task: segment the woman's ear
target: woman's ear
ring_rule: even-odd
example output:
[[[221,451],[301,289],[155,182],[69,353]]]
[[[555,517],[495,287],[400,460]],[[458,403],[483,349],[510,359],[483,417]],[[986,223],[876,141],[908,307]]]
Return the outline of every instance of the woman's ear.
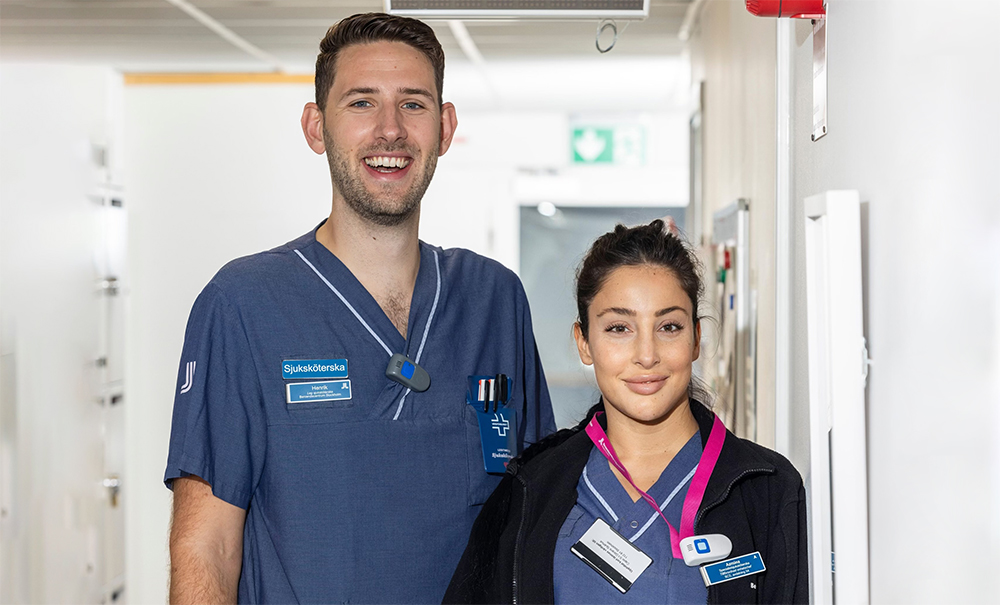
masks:
[[[586,336],[584,336],[580,323],[576,322],[573,326],[573,334],[581,361],[586,365],[593,365],[593,359],[590,353],[589,346]]]
[[[700,355],[701,329],[700,319],[695,322],[694,337],[695,340],[694,344],[692,360],[693,361],[698,359]]]

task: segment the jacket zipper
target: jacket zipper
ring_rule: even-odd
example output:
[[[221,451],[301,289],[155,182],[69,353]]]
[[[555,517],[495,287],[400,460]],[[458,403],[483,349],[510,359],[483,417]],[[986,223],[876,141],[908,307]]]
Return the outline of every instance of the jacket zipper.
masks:
[[[766,468],[747,469],[731,481],[723,495],[711,504],[702,508],[697,515],[694,526],[697,527],[705,513],[719,505],[728,498],[734,486],[747,475],[759,473],[767,473],[772,472],[772,469]]]
[[[522,499],[520,520],[518,530],[516,536],[513,555],[512,600],[513,605],[517,605],[518,601],[518,596],[519,558],[519,554],[526,515],[527,498],[526,493],[526,485],[521,478],[514,476],[522,486]]]
[[[771,472],[771,469],[763,468],[747,469],[731,481],[723,495],[711,504],[699,510],[693,527],[697,528],[704,514],[724,502],[729,496],[734,486],[746,476],[751,474]],[[706,590],[706,605],[710,604],[710,591]]]

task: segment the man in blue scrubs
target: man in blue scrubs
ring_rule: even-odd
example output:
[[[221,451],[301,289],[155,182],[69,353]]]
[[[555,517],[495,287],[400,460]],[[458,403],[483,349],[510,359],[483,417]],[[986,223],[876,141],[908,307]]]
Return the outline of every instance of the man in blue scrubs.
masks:
[[[554,430],[552,411],[534,343],[526,298],[517,276],[495,262],[461,249],[443,250],[418,241],[419,206],[440,155],[446,153],[457,125],[454,105],[441,102],[444,55],[430,27],[410,19],[373,14],[352,16],[331,28],[321,45],[316,74],[317,103],[306,104],[301,122],[309,147],[328,156],[333,186],[332,212],[316,229],[278,248],[230,262],[213,278],[195,302],[187,328],[180,367],[165,481],[175,494],[171,537],[171,602],[439,603],[479,510],[500,477],[486,472],[479,420],[487,418],[483,434],[512,435],[516,451]],[[493,378],[505,400],[485,415],[477,387],[485,377]],[[495,444],[489,443],[485,459],[496,458]]]

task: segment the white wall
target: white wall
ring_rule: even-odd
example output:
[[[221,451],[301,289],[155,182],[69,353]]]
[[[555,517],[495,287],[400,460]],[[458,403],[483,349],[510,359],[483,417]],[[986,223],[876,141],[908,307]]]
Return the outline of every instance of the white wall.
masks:
[[[991,573],[1000,563],[1000,273],[1000,182],[996,177],[999,166],[1000,49],[992,29],[1000,15],[997,2],[970,0],[940,4],[924,1],[842,0],[828,4],[829,135],[812,143],[812,41],[809,21],[795,21],[787,42],[791,48],[791,150],[776,148],[774,85],[777,63],[775,20],[750,17],[740,1],[708,0],[692,46],[694,80],[706,80],[706,205],[711,206],[756,189],[767,205],[776,167],[770,158],[788,153],[791,159],[791,216],[783,217],[791,223],[791,371],[785,388],[792,394],[788,426],[776,426],[777,434],[789,435],[787,454],[809,480],[808,356],[806,343],[804,198],[830,189],[855,189],[861,192],[866,332],[872,365],[868,393],[868,463],[871,602],[895,603],[997,603],[998,593]],[[778,285],[762,266],[756,282],[763,291]],[[768,333],[761,315],[760,347],[776,336]],[[758,406],[772,404],[760,383]],[[758,262],[772,264],[775,257],[764,255]],[[766,370],[761,354],[757,375]],[[759,242],[764,252],[774,240]],[[837,552],[838,561],[852,553]]]
[[[774,447],[775,383],[775,136],[775,41],[773,20],[756,19],[746,11],[742,3],[727,1],[707,1],[702,11],[699,25],[690,41],[692,80],[703,83],[702,116],[704,148],[702,231],[710,243],[714,213],[742,198],[749,199],[749,283],[757,298],[757,329],[756,366],[756,428],[749,436],[765,446]],[[724,350],[714,347],[704,347],[700,363],[709,382],[718,374],[717,367]],[[706,322],[705,337],[714,340],[719,329],[716,323]],[[711,273],[715,261],[705,260]]]
[[[311,85],[138,86],[125,88],[126,181],[130,218],[130,271],[127,381],[136,413],[128,417],[130,492],[128,549],[130,601],[141,603],[163,602],[166,592],[170,494],[162,484],[177,368],[187,315],[198,292],[224,263],[236,257],[277,246],[311,229],[329,213],[330,189],[327,161],[307,148],[298,123],[302,107],[314,95]],[[586,73],[575,63],[498,66],[491,76],[505,94],[477,89],[482,77],[468,65],[449,68],[447,98],[456,100],[460,127],[452,148],[441,160],[422,207],[421,238],[444,247],[462,246],[490,256],[518,269],[518,202],[538,202],[536,184],[524,183],[524,171],[555,172],[564,182],[575,183],[581,194],[576,203],[684,205],[687,197],[686,116],[662,109],[672,106],[674,61],[616,63]],[[587,170],[569,166],[571,123],[639,121],[645,126],[650,143],[646,167]],[[664,81],[635,82],[632,88],[650,93],[622,102],[615,89],[605,89],[600,83],[623,87],[631,76],[647,78],[652,67],[664,72]],[[593,92],[577,99],[578,114],[568,104],[567,84],[582,73],[594,77]]]
[[[277,246],[307,231],[328,214],[330,187],[325,158],[313,154],[306,145],[297,121],[302,107],[310,98],[308,86],[129,87],[126,91],[125,108],[127,202],[130,210],[129,269],[132,277],[129,292],[130,313],[127,328],[127,382],[133,411],[127,418],[129,496],[128,548],[130,603],[165,603],[167,582],[167,542],[171,498],[163,483],[176,374],[187,316],[195,297],[218,269],[233,258]]]
[[[2,359],[0,392],[2,443],[0,454],[0,602],[64,603],[102,600],[105,587],[105,553],[102,535],[108,495],[101,485],[105,469],[104,418],[98,398],[105,375],[94,362],[102,355],[98,279],[102,277],[100,207],[91,196],[109,173],[93,163],[94,145],[116,147],[115,112],[120,109],[121,77],[107,68],[4,64],[0,66],[0,344]]]
[[[802,199],[829,189],[858,189],[862,196],[867,339],[874,364],[869,378],[868,425],[871,600],[882,603],[996,603],[999,594],[993,574],[1000,563],[1000,352],[1000,274],[997,261],[1000,238],[1000,152],[996,143],[1000,130],[1000,54],[993,27],[1000,17],[999,3],[969,0],[942,4],[914,1],[831,1],[828,31],[829,135],[810,143],[812,111],[812,46],[808,22],[797,23],[792,42],[793,117],[792,122],[793,288],[799,302],[805,297]],[[793,403],[805,411],[808,393],[804,307],[797,304],[793,333]],[[793,442],[807,448],[808,412],[798,414]]]

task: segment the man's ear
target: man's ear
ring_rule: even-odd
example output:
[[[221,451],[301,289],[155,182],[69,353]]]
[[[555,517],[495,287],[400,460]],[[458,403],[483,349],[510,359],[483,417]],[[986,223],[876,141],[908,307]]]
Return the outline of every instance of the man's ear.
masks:
[[[442,104],[441,111],[441,118],[440,139],[439,156],[444,155],[451,145],[457,126],[457,116],[454,105],[449,102]]]
[[[324,126],[323,115],[317,104],[313,102],[308,102],[304,107],[301,119],[301,126],[308,145],[316,154],[322,154],[326,152],[323,134]]]
[[[589,344],[586,338],[583,334],[581,326],[579,322],[573,324],[573,335],[578,349],[578,353],[582,363],[586,365],[593,365],[593,360],[589,348]]]

